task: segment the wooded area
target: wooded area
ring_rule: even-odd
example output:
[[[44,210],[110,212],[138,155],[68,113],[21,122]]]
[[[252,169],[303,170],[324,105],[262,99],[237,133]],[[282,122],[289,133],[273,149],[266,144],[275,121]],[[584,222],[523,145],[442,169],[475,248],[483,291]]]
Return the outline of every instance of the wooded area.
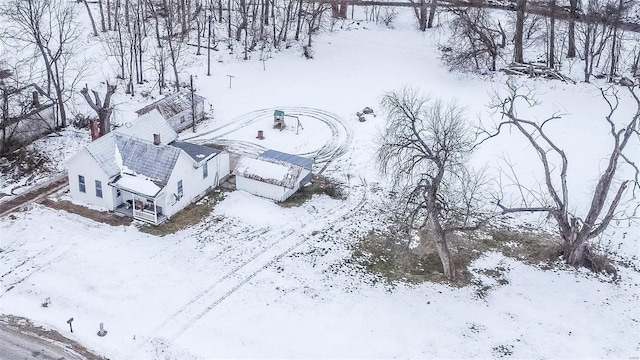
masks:
[[[450,27],[450,36],[441,43],[442,59],[452,69],[468,71],[498,71],[513,63],[533,64],[555,70],[567,58],[578,57],[584,60],[584,81],[589,82],[593,76],[604,77],[612,81],[640,76],[639,12],[634,0],[467,0],[410,0],[406,2],[326,0],[106,0],[71,2],[64,0],[9,0],[0,7],[0,16],[6,25],[1,31],[0,70],[12,75],[0,78],[1,91],[9,92],[30,83],[39,84],[56,103],[57,126],[66,127],[70,119],[97,115],[77,113],[73,104],[87,99],[81,93],[83,79],[92,65],[82,59],[83,37],[88,36],[101,43],[114,70],[104,78],[133,96],[140,84],[153,83],[152,91],[162,94],[170,87],[177,91],[182,87],[189,87],[189,76],[184,70],[196,55],[206,56],[208,76],[212,71],[212,58],[216,52],[225,51],[246,60],[250,58],[268,59],[273,52],[298,44],[305,58],[313,58],[313,39],[316,33],[346,26],[354,20],[354,8],[362,9],[366,20],[392,27],[399,7],[413,7],[417,28],[422,32],[434,27]],[[544,48],[544,58],[527,52],[527,48]],[[80,16],[90,20],[81,23]]]

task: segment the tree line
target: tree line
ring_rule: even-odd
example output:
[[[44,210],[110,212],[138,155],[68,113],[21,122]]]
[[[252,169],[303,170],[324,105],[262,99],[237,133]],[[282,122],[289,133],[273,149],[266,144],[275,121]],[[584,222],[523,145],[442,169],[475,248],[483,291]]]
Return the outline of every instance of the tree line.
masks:
[[[298,44],[307,58],[313,58],[313,36],[320,30],[343,26],[354,19],[354,9],[361,7],[367,20],[393,26],[399,6],[410,6],[415,16],[417,29],[424,31],[434,27],[450,27],[450,36],[440,45],[443,61],[452,68],[479,71],[496,71],[510,63],[542,62],[554,70],[566,59],[578,57],[584,60],[584,81],[589,82],[592,76],[606,76],[613,80],[623,75],[639,76],[640,72],[640,42],[629,16],[634,0],[513,0],[505,6],[486,0],[410,0],[406,3],[374,1],[320,0],[90,0],[7,0],[0,7],[0,17],[5,25],[0,32],[0,69],[12,72],[0,85],[6,90],[30,83],[40,84],[57,104],[59,126],[65,127],[78,112],[74,108],[74,101],[81,98],[82,81],[91,65],[81,59],[86,36],[101,44],[113,69],[106,77],[115,77],[127,94],[135,94],[139,85],[149,82],[160,94],[170,87],[176,90],[189,85],[184,70],[194,54],[206,56],[208,76],[218,52],[229,51],[246,60],[255,55],[264,61],[275,51]],[[544,54],[530,54],[532,48],[544,48]],[[81,16],[89,21],[81,22]]]

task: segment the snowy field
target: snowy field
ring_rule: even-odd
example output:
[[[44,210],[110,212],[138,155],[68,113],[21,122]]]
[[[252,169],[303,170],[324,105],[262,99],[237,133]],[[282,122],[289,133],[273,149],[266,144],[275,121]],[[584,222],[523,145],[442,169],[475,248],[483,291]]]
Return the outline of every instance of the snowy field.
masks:
[[[386,286],[354,267],[343,265],[353,244],[370,230],[382,226],[378,205],[385,201],[384,182],[377,174],[374,156],[377,136],[384,118],[378,104],[382,94],[408,85],[446,100],[455,98],[465,108],[470,122],[491,124],[490,94],[504,88],[505,76],[479,77],[448,72],[438,58],[439,31],[417,33],[407,13],[394,31],[371,24],[346,22],[344,28],[316,37],[313,60],[305,60],[297,47],[275,54],[264,64],[256,59],[242,61],[220,54],[210,78],[206,76],[206,57],[194,69],[198,90],[213,106],[214,119],[198,126],[197,135],[188,130],[180,136],[200,142],[225,142],[251,153],[267,147],[299,154],[319,154],[321,164],[335,156],[324,175],[343,183],[348,197],[341,201],[318,195],[299,207],[283,208],[270,201],[237,191],[229,194],[202,223],[172,235],[156,237],[138,231],[136,227],[112,227],[62,211],[39,206],[0,220],[0,312],[27,317],[64,333],[111,359],[310,358],[614,358],[628,359],[640,357],[640,273],[621,266],[617,284],[581,270],[543,270],[491,252],[475,262],[472,270],[485,284],[496,285],[486,296],[479,296],[475,286],[458,288],[440,284]],[[569,179],[572,185],[574,206],[584,205],[610,145],[603,139],[606,108],[596,85],[517,79],[537,93],[542,106],[521,112],[541,120],[557,111],[567,114],[553,129],[571,161]],[[475,167],[487,166],[490,175],[507,155],[529,179],[538,161],[525,140],[512,134],[485,144],[472,159]],[[602,239],[639,268],[638,228],[635,224],[619,223]],[[269,128],[269,114],[275,107],[299,114],[302,129],[280,131]],[[119,97],[118,121],[130,120],[143,99]],[[501,285],[481,271],[503,267],[506,283]],[[379,115],[358,123],[355,113],[371,106]],[[620,115],[634,111],[628,96],[621,91]],[[101,322],[109,333],[104,337],[95,336]],[[74,317],[74,334],[69,334],[66,319]],[[258,129],[265,131],[265,141],[255,139]],[[640,154],[637,142],[629,154]],[[40,306],[48,297],[52,303],[47,307]],[[230,89],[228,75],[235,75]]]

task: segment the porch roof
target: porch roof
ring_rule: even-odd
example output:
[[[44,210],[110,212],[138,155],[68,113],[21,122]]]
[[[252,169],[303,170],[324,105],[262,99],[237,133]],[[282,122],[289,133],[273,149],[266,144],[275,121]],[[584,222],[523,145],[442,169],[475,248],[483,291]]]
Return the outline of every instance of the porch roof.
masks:
[[[116,188],[148,197],[155,198],[162,189],[152,181],[147,178],[141,176],[137,176],[128,174],[122,174],[118,179],[111,183],[112,186]]]

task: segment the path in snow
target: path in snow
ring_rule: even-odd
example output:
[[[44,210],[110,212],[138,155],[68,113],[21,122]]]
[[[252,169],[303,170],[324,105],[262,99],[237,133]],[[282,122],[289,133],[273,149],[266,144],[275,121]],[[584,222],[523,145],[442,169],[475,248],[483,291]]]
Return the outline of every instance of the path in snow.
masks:
[[[321,148],[294,155],[314,158],[314,165],[320,170],[325,168],[334,159],[346,154],[353,139],[353,130],[348,122],[335,114],[324,110],[306,107],[274,107],[254,111],[240,116],[225,124],[214,129],[183,139],[200,144],[213,144],[223,146],[229,151],[244,154],[258,155],[268,149],[252,142],[226,139],[224,137],[253,123],[272,118],[275,110],[283,110],[287,115],[321,122],[327,125],[331,131],[331,137]]]

